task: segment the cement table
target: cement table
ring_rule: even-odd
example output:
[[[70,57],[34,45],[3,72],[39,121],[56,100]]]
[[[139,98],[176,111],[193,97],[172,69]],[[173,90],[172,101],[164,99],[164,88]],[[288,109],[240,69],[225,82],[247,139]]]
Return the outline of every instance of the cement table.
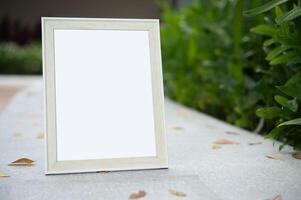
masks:
[[[48,199],[52,200],[61,199],[68,200],[87,199],[100,199],[117,200],[128,199],[131,193],[142,190],[147,193],[142,199],[162,200],[166,199],[225,200],[258,200],[271,199],[280,193],[283,200],[301,200],[301,161],[291,157],[292,147],[286,147],[282,152],[278,151],[278,142],[273,147],[273,141],[265,140],[262,136],[240,129],[208,116],[177,104],[167,99],[165,101],[168,151],[169,157],[169,169],[159,170],[150,170],[60,175],[44,175],[44,140],[40,137],[43,132],[43,86],[41,77],[0,77],[0,85],[21,85],[25,87],[16,94],[0,114],[0,171],[11,176],[6,178],[0,178],[0,200],[17,199]],[[36,161],[34,166],[8,166],[9,163],[21,157],[27,157]],[[226,139],[240,143],[231,145],[212,146],[213,142],[219,139]],[[170,189],[185,193],[185,196],[170,194]],[[273,160],[265,156],[274,156],[283,158],[283,160]],[[254,142],[262,142],[262,144],[252,145],[247,144]]]

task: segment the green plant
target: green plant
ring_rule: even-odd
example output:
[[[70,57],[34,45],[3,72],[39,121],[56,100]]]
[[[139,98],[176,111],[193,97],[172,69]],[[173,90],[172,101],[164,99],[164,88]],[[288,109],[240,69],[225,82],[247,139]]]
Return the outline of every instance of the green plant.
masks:
[[[35,43],[23,46],[20,46],[14,43],[0,43],[0,74],[41,74],[42,72],[42,65],[41,46],[39,43]]]
[[[299,41],[300,23],[295,17],[299,16],[300,9],[291,7],[294,1],[282,0],[268,1],[262,6],[262,1],[256,0],[247,1],[239,0],[220,0],[204,1],[200,0],[177,10],[173,9],[168,3],[160,2],[163,13],[163,23],[161,27],[163,67],[165,87],[165,92],[170,98],[229,122],[241,127],[261,133],[271,132],[268,136],[282,141],[295,147],[300,148],[301,143],[299,130],[295,131],[300,123],[296,118],[300,118],[300,99],[294,96],[301,91],[298,87],[292,90],[296,93],[284,91],[283,87],[293,87],[289,84],[300,85],[292,80],[301,80],[292,76],[299,77],[300,71],[299,61],[300,57]],[[272,12],[267,12],[278,5],[284,6],[284,9],[292,9],[289,14],[283,13],[281,9],[277,8],[276,23]],[[258,7],[245,12],[246,15],[257,15],[254,17],[243,17],[243,11],[251,7]],[[291,120],[295,121],[287,122],[291,125],[280,123]],[[265,15],[258,15],[264,11]]]
[[[255,129],[258,123],[258,120],[254,113],[254,108],[257,104],[264,96],[260,89],[266,89],[256,82],[261,77],[257,72],[265,69],[267,63],[264,58],[264,53],[261,47],[261,42],[258,36],[249,33],[249,30],[256,22],[264,20],[260,17],[246,21],[241,14],[245,6],[253,5],[258,5],[258,1],[249,1],[248,4],[241,0],[231,1],[212,0],[214,1],[197,1],[179,10],[174,10],[167,4],[161,4],[163,11],[163,19],[164,23],[161,27],[161,32],[164,72],[165,90],[166,94],[177,101],[193,107],[239,126],[251,129]]]
[[[255,112],[258,116],[269,120],[269,124],[266,130],[270,132],[266,137],[277,139],[282,141],[286,144],[290,144],[296,148],[301,149],[301,131],[300,127],[301,123],[301,113],[300,109],[301,103],[301,35],[301,22],[300,18],[301,14],[301,2],[285,0],[274,0],[262,6],[245,12],[246,15],[253,16],[275,9],[275,15],[274,20],[268,19],[266,23],[256,26],[250,30],[254,32],[263,35],[266,39],[264,43],[264,48],[267,53],[266,59],[270,65],[270,71],[277,68],[287,72],[283,74],[283,79],[285,80],[285,84],[279,85],[275,84],[274,87],[278,89],[273,99],[279,104],[259,109]],[[284,148],[282,144],[279,149]]]

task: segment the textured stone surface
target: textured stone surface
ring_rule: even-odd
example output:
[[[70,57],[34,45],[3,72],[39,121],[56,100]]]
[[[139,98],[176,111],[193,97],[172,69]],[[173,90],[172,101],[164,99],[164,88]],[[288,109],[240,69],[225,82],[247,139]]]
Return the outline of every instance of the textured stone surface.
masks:
[[[250,200],[270,199],[278,194],[285,200],[301,200],[301,160],[292,159],[290,152],[293,150],[288,146],[283,152],[278,152],[278,143],[273,147],[273,141],[265,140],[260,136],[237,128],[198,112],[183,107],[168,100],[165,101],[166,113],[167,138],[169,159],[169,169],[165,170],[126,171],[120,172],[75,174],[44,176],[44,140],[36,138],[38,133],[43,132],[43,88],[41,78],[32,78],[24,83],[30,85],[18,93],[0,114],[0,170],[11,176],[7,178],[0,178],[0,199],[83,199],[127,199],[131,193],[143,190],[148,194],[142,199],[152,199],[156,200],[171,199]],[[35,166],[7,166],[11,162],[21,157],[28,157],[36,161]],[[212,143],[219,138],[223,138],[239,142],[239,145],[225,145],[218,149],[212,149]],[[4,79],[0,78],[0,84],[8,83],[12,85],[20,83],[19,78],[8,78]],[[170,194],[168,189],[174,189],[186,193],[187,197],[178,197]],[[266,155],[280,156],[285,160],[272,160],[265,157]],[[248,142],[260,142],[264,142],[259,145],[249,146]],[[234,131],[240,135],[227,134],[226,131]],[[183,127],[175,130],[174,126]]]

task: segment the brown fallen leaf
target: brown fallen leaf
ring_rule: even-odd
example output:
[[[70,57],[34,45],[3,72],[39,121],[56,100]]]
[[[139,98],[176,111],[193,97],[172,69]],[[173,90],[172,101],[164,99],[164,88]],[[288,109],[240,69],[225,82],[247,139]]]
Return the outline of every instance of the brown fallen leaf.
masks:
[[[11,136],[14,138],[19,138],[23,135],[20,133],[15,133]]]
[[[261,142],[252,142],[248,143],[248,145],[259,145],[263,143]]]
[[[186,108],[181,108],[177,111],[177,115],[183,117],[187,117],[189,112],[188,111]]]
[[[18,124],[22,123],[22,119],[20,118],[16,118],[16,124]]]
[[[217,144],[213,144],[212,147],[212,149],[217,150],[215,149],[220,149],[221,147],[221,146]]]
[[[217,127],[212,125],[205,125],[210,129],[217,129]]]
[[[280,194],[271,199],[272,200],[282,200],[282,198]]]
[[[143,198],[146,194],[146,192],[142,190],[140,190],[136,193],[132,193],[129,197],[129,199],[136,199]]]
[[[296,159],[301,160],[301,152],[294,152],[293,154],[292,152],[292,157]]]
[[[233,131],[226,131],[227,134],[232,135],[240,135],[240,133]]]
[[[44,139],[44,133],[41,132],[37,134],[36,138],[39,139]]]
[[[186,197],[187,196],[186,193],[182,192],[172,189],[170,189],[169,192],[170,194],[180,197]]]
[[[5,173],[0,171],[0,178],[2,178],[11,177],[9,175],[5,174]]]
[[[34,112],[29,112],[27,113],[28,117],[29,117],[33,118],[37,116],[36,115]]]
[[[267,158],[275,160],[285,160],[281,157],[279,156],[272,156],[266,155]]]
[[[10,101],[20,89],[23,89],[23,86],[14,86],[10,84],[11,85],[2,85],[1,83],[0,88],[0,92],[1,96],[0,101],[0,111],[2,111]]]
[[[33,160],[26,158],[21,158],[19,159],[18,159],[9,164],[9,166],[13,166],[24,165],[34,165],[35,160],[34,162]]]
[[[215,141],[214,144],[222,145],[226,145],[239,144],[238,142],[233,141],[225,139],[219,139]]]
[[[105,174],[109,173],[107,172],[109,171],[99,171],[98,173],[102,175]]]
[[[176,124],[172,124],[168,125],[169,130],[170,129],[177,130],[182,130],[183,128],[183,127],[175,125]]]

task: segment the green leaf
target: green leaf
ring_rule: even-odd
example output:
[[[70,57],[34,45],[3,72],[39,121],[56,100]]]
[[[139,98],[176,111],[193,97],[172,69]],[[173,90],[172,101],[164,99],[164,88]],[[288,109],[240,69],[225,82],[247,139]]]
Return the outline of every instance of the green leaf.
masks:
[[[282,96],[278,95],[276,95],[275,98],[276,102],[277,102],[284,107],[289,109],[294,112],[296,112],[298,109],[298,104],[296,99],[289,100]]]
[[[274,42],[275,44],[275,40],[273,39],[267,39],[269,40],[265,40],[263,44],[264,47],[267,47],[273,44]]]
[[[285,130],[285,127],[276,127],[272,129],[265,137],[265,138],[272,139],[279,139]]]
[[[269,62],[270,61],[274,59],[276,57],[284,52],[291,47],[285,46],[280,46],[276,48],[269,52],[266,58]]]
[[[233,49],[235,54],[239,54],[241,51],[241,44],[243,33],[243,25],[244,19],[242,11],[243,11],[243,5],[244,1],[242,0],[238,0],[235,6],[235,13],[233,21],[232,29],[233,35]]]
[[[277,17],[279,17],[283,15],[283,11],[282,10],[278,5],[275,9],[276,18]]]
[[[301,83],[291,83],[293,84],[288,84],[280,86],[275,86],[284,93],[292,97],[294,97],[300,100],[301,100]]]
[[[285,22],[290,21],[300,16],[301,14],[301,7],[300,6],[293,8],[293,9],[286,13],[276,18],[275,20],[277,24],[281,24]]]
[[[268,107],[264,108],[261,108],[257,109],[256,114],[257,116],[267,119],[271,119],[277,117],[281,117],[286,115],[286,112],[282,109],[281,109],[278,107]]]
[[[279,56],[274,59],[270,61],[270,65],[276,65],[284,63],[288,63],[293,59],[294,59],[296,55],[295,51],[291,51],[289,52],[288,52]]]
[[[285,83],[285,85],[294,84],[298,83],[301,84],[301,74],[299,73],[298,73],[294,75]]]
[[[279,37],[283,39],[283,37],[286,37],[290,35],[289,30],[290,32],[288,23],[284,23],[282,24],[281,24],[277,32],[278,34],[277,33],[277,38],[279,38]],[[275,9],[276,18],[283,16],[283,12],[281,8],[278,5]]]
[[[241,127],[247,127],[248,126],[250,122],[248,118],[244,117],[240,118],[235,121],[235,125]]]
[[[282,123],[278,125],[278,127],[288,125],[301,125],[301,118],[297,118],[297,119],[290,120]]]
[[[262,25],[259,25],[255,27],[252,28],[251,31],[258,34],[274,37],[276,34],[277,33],[275,28],[273,26],[264,24],[260,24]]]
[[[273,0],[259,7],[245,11],[244,14],[244,15],[248,16],[252,16],[257,15],[264,12],[268,11],[279,5],[288,1],[289,0]]]

